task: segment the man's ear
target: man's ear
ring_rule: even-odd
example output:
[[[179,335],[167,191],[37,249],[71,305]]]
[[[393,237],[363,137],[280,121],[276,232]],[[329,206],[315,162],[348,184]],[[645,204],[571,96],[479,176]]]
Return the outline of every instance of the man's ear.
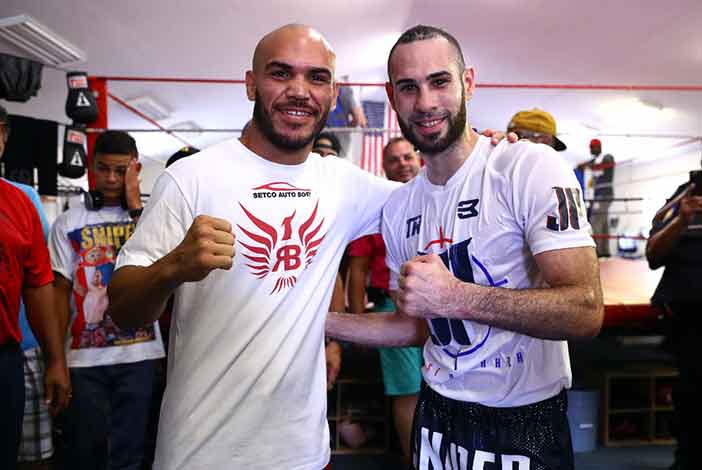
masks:
[[[247,98],[251,101],[255,101],[256,97],[256,93],[255,78],[253,71],[249,70],[250,71],[246,71],[245,78],[245,82]]]
[[[385,83],[385,88],[388,99],[393,109],[393,110],[397,111],[395,106],[394,97],[394,90],[391,82],[389,81]]]
[[[468,66],[463,70],[462,78],[464,83],[465,95],[467,101],[471,99],[474,93],[476,85],[475,76],[476,75],[474,66]]]

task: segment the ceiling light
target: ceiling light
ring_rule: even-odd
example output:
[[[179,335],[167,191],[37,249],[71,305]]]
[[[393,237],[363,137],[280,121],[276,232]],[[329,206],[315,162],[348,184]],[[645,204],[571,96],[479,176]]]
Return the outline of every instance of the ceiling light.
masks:
[[[153,120],[160,121],[168,118],[171,114],[170,110],[164,105],[151,96],[142,96],[127,101],[128,104]]]
[[[64,67],[86,61],[86,56],[84,52],[27,14],[0,19],[0,39],[31,55],[35,59],[44,64],[59,67]]]

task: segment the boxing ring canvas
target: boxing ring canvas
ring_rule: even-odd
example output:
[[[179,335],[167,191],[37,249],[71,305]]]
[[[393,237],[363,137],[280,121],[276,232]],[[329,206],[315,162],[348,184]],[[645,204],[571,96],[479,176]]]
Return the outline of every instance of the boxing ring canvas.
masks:
[[[661,318],[661,311],[650,304],[650,300],[663,273],[663,268],[653,271],[649,269],[646,259],[631,259],[612,257],[599,259],[600,271],[605,308],[605,314],[603,328],[613,327],[652,328]]]

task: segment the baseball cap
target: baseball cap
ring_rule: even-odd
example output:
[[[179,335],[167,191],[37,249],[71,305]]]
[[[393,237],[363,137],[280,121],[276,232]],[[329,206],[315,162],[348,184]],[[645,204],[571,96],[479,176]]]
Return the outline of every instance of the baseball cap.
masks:
[[[527,111],[522,111],[515,114],[510,121],[508,127],[508,131],[515,129],[522,129],[552,135],[554,139],[554,149],[558,151],[564,151],[567,147],[556,135],[556,124],[555,120],[551,114],[537,108]]]

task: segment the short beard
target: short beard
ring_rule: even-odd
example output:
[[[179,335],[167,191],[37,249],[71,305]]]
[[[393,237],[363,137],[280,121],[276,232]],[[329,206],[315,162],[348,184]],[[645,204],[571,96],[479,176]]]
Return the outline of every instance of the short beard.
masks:
[[[438,154],[444,151],[456,142],[464,132],[467,124],[467,105],[465,99],[465,90],[463,89],[461,95],[461,105],[458,113],[454,116],[449,115],[447,119],[449,127],[448,132],[443,138],[439,137],[432,141],[422,140],[427,138],[418,135],[414,132],[411,126],[398,115],[398,123],[401,129],[403,136],[414,145],[414,147],[422,153],[428,155],[433,155]]]
[[[325,126],[329,112],[328,107],[320,116],[320,118],[315,128],[310,134],[296,138],[289,137],[276,132],[269,114],[265,109],[259,94],[256,91],[256,97],[254,107],[253,118],[257,127],[272,144],[278,148],[283,150],[294,151],[300,150],[312,143]]]

